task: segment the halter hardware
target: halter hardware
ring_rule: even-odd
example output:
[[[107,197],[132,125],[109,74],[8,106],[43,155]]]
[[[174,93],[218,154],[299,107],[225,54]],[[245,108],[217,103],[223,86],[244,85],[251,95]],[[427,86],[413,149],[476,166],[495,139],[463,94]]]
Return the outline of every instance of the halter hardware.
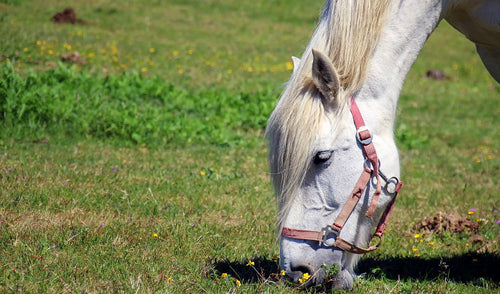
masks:
[[[319,242],[319,246],[330,247],[335,247],[348,252],[356,254],[362,254],[370,252],[376,249],[380,246],[385,229],[390,215],[394,206],[398,193],[402,186],[402,182],[396,177],[387,178],[379,169],[380,165],[376,151],[372,141],[372,136],[369,130],[365,125],[364,121],[352,95],[350,108],[357,131],[356,136],[362,147],[366,162],[364,165],[364,169],[349,197],[336,218],[332,225],[327,227],[320,231],[305,230],[286,227],[282,227],[281,236],[293,239],[315,241]],[[376,189],[366,216],[372,217],[382,190],[381,179],[385,182],[383,189],[393,197],[382,215],[375,232],[370,239],[368,248],[359,247],[341,238],[340,233],[343,227],[347,221],[370,182],[373,177],[376,181]],[[374,245],[369,245],[374,238],[379,238],[378,242]]]
[[[369,130],[366,126],[362,126],[358,128],[356,132],[356,137],[358,141],[359,142],[363,145],[368,145],[372,142],[372,138],[371,134]]]

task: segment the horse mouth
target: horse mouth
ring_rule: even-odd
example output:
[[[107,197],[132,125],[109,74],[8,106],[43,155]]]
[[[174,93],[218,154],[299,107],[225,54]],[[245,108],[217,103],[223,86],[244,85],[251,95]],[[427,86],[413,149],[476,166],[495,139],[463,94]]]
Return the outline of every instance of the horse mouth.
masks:
[[[353,284],[353,276],[346,270],[334,272],[330,271],[332,267],[321,266],[319,270],[314,270],[309,266],[302,266],[297,268],[293,268],[291,272],[287,273],[287,278],[291,281],[297,284],[302,288],[309,288],[313,287],[323,291],[347,289],[351,288]]]

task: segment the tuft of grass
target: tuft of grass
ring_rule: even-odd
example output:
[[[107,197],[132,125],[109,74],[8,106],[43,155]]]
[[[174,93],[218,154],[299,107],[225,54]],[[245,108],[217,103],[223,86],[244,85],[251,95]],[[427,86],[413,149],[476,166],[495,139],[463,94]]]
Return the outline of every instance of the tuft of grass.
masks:
[[[274,106],[277,93],[269,90],[254,94],[236,93],[232,94],[224,91],[209,91],[189,92],[168,84],[161,78],[148,78],[137,72],[126,72],[118,76],[97,77],[91,74],[80,74],[74,68],[60,64],[55,68],[42,73],[31,73],[24,77],[15,72],[12,63],[0,65],[0,95],[5,98],[0,101],[0,118],[4,123],[5,129],[0,138],[10,137],[37,140],[55,134],[76,137],[110,138],[135,144],[158,142],[165,144],[185,145],[190,143],[225,145],[241,144],[245,133],[251,130],[264,130],[268,115]]]

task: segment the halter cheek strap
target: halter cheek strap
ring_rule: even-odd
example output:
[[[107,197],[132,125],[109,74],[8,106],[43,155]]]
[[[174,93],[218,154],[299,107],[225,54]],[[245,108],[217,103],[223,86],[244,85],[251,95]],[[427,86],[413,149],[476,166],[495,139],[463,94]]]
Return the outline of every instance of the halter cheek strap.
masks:
[[[376,190],[373,196],[371,204],[366,214],[367,217],[372,217],[375,210],[377,206],[378,200],[381,193],[381,183],[379,173],[379,162],[375,147],[372,141],[372,136],[370,132],[366,126],[362,116],[353,97],[351,95],[351,105],[350,109],[353,117],[354,123],[357,129],[357,137],[362,147],[364,154],[366,158],[371,164],[373,168],[373,174],[375,175],[377,184],[376,185]]]
[[[283,226],[281,234],[284,237],[303,240],[318,241],[321,245],[329,247],[335,247],[351,253],[362,254],[370,252],[378,248],[381,243],[384,232],[390,215],[394,206],[398,193],[403,184],[396,178],[387,179],[379,169],[379,160],[374,146],[372,140],[372,136],[365,124],[358,107],[351,95],[351,106],[350,108],[357,131],[357,138],[362,147],[365,158],[371,165],[372,170],[365,164],[364,169],[350,195],[333,224],[322,231],[316,231],[296,229]],[[376,190],[374,194],[369,208],[366,214],[367,217],[372,217],[377,206],[379,197],[381,193],[381,175],[386,183],[386,189],[391,182],[394,185],[393,198],[384,212],[370,241],[376,237],[379,239],[378,243],[367,248],[359,247],[343,239],[339,236],[341,231],[360,199],[373,176],[376,178]],[[335,235],[335,241],[332,245],[327,240]]]

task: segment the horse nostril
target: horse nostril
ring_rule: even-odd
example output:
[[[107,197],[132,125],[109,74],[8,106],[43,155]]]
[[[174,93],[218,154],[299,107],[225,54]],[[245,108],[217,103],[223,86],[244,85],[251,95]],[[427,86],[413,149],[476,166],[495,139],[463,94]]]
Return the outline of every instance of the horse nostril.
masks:
[[[308,277],[311,277],[313,275],[314,271],[312,267],[307,265],[306,265],[295,266],[297,267],[292,266],[291,268],[291,272],[286,274],[288,275],[288,277],[295,282],[299,282],[299,278],[300,279],[304,277],[304,274],[308,274]]]

